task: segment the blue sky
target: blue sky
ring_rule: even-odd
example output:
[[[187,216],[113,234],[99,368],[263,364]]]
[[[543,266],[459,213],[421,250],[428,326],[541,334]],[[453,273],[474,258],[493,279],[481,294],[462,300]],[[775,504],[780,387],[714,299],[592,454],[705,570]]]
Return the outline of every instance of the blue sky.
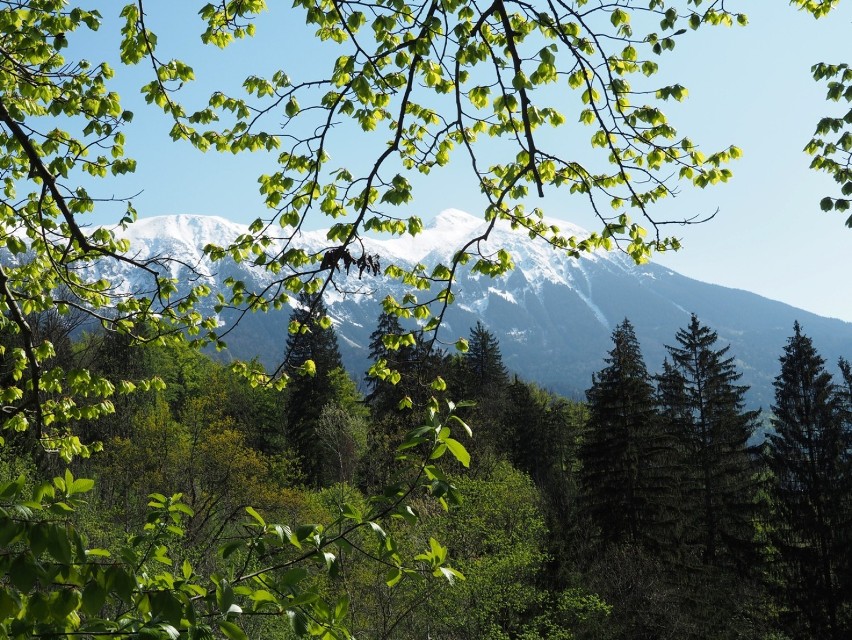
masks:
[[[745,289],[824,315],[852,321],[852,297],[847,279],[852,272],[852,231],[843,227],[844,216],[819,211],[820,197],[837,192],[831,179],[808,170],[809,159],[801,152],[820,118],[848,107],[824,101],[824,89],[811,80],[809,69],[814,62],[852,61],[852,8],[847,1],[829,18],[818,21],[779,2],[740,2],[751,23],[745,28],[703,29],[680,40],[674,53],[660,60],[663,77],[685,84],[691,97],[684,103],[665,110],[680,132],[688,134],[707,151],[737,144],[746,155],[733,165],[733,182],[705,190],[686,189],[658,210],[659,217],[688,217],[720,211],[713,221],[703,225],[666,229],[685,243],[680,253],[657,257],[657,262],[700,280]],[[175,213],[218,215],[245,223],[266,213],[257,190],[257,176],[275,170],[274,157],[263,155],[203,154],[168,140],[169,121],[139,100],[138,88],[147,78],[149,67],[132,70],[119,68],[114,86],[136,117],[128,132],[128,153],[139,161],[137,173],[108,185],[109,195],[124,196],[142,192],[134,201],[141,217]],[[201,3],[148,0],[149,26],[160,35],[159,49],[163,58],[177,57],[192,64],[199,78],[186,97],[191,102],[216,89],[238,87],[246,75],[286,68],[293,76],[339,54],[316,43],[301,23],[301,15],[281,5],[258,22],[258,37],[220,52],[200,45],[198,21],[193,17]],[[475,184],[454,165],[423,183],[410,212],[428,218],[451,206],[477,214],[483,206]],[[109,2],[99,8],[107,19],[102,31],[81,44],[86,57],[116,59],[118,35],[114,15],[121,3]],[[548,197],[542,203],[531,197],[529,207],[542,206],[548,215],[594,229],[597,222],[578,202]],[[357,151],[361,142],[353,138],[350,146]],[[106,223],[105,213],[93,221]]]

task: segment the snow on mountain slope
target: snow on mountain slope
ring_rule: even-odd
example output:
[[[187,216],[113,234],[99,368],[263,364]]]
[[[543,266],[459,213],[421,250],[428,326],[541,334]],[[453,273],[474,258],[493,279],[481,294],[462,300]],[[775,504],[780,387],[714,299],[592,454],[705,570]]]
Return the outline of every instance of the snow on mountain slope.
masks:
[[[480,249],[484,254],[505,248],[512,256],[516,268],[504,278],[493,279],[461,269],[455,284],[456,302],[448,311],[440,336],[449,342],[466,335],[477,321],[483,321],[500,341],[507,366],[526,378],[571,396],[580,397],[611,347],[610,332],[626,316],[634,323],[649,369],[658,370],[676,331],[688,323],[691,311],[719,333],[721,345],[730,343],[743,371],[743,382],[752,385],[751,404],[769,406],[778,357],[795,320],[799,320],[828,362],[852,354],[852,324],[824,318],[745,292],[695,281],[654,264],[638,266],[620,252],[595,252],[576,260],[500,222]],[[221,218],[181,215],[144,219],[132,224],[124,234],[131,242],[131,253],[143,257],[166,255],[198,268],[215,289],[230,275],[257,285],[269,280],[269,274],[246,263],[223,262],[212,265],[202,256],[205,244],[226,245],[249,229]],[[341,290],[360,290],[355,296],[329,290],[326,299],[346,363],[357,379],[366,368],[369,338],[381,309],[379,301],[389,294],[401,300],[402,286],[381,276],[358,279],[355,271],[341,280]],[[421,261],[428,268],[440,261],[447,263],[466,241],[486,230],[485,221],[456,209],[440,213],[418,236],[367,238],[364,242],[366,252],[379,255],[383,267],[392,262],[410,265]],[[258,357],[272,367],[284,352],[288,311],[266,314],[249,314],[229,337],[230,355],[242,358]],[[322,230],[302,234],[295,242],[308,251],[318,253],[332,246]],[[585,237],[586,231],[562,221],[547,221],[561,228],[562,233]],[[114,268],[104,275],[116,282],[133,276]],[[184,282],[189,272],[175,263],[171,275]]]
[[[242,234],[248,233],[248,227],[221,218],[182,214],[141,219],[120,234],[131,242],[131,255],[144,259],[156,256],[170,256],[182,263],[196,267],[203,274],[213,277],[222,265],[213,265],[203,256],[203,248],[208,244],[226,246]],[[507,222],[499,222],[487,242],[481,243],[479,248],[483,254],[493,253],[502,247],[510,252],[516,265],[516,270],[523,274],[526,287],[540,292],[542,282],[549,282],[577,290],[589,306],[597,312],[584,262],[612,259],[615,268],[624,268],[624,256],[614,253],[592,254],[579,261],[559,253],[540,240],[533,242],[527,236],[511,230]],[[470,239],[485,231],[487,222],[460,210],[450,209],[442,212],[417,235],[386,238],[364,238],[366,252],[378,254],[385,265],[392,260],[408,266],[421,262],[431,267],[440,262],[449,263],[454,255]],[[324,230],[301,233],[296,243],[310,252],[320,252],[329,246]],[[579,227],[558,221],[547,221],[582,239],[589,233]],[[492,289],[507,298],[520,298],[517,291],[509,291],[496,286]],[[255,281],[261,282],[267,279],[262,269],[249,269]],[[182,268],[178,262],[171,266],[171,277],[181,278]],[[354,285],[354,274],[343,280],[347,290]],[[467,300],[466,304],[482,306],[486,301]]]
[[[411,263],[423,261],[431,252],[444,251],[451,255],[461,248],[465,240],[482,232],[486,225],[484,220],[455,209],[449,209],[440,213],[435,219],[425,226],[422,232],[416,236],[409,235],[387,239],[372,240],[371,244],[380,254],[391,255]]]

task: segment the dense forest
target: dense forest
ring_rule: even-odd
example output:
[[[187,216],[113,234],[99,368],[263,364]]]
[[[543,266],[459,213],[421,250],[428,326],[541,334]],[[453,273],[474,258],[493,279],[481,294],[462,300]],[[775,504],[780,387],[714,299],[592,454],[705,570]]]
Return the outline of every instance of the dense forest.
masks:
[[[375,367],[355,380],[342,368],[333,326],[321,321],[322,302],[298,308],[292,316],[308,330],[288,336],[289,367],[296,372],[307,360],[314,363],[313,375],[295,375],[285,390],[251,383],[227,366],[186,346],[133,345],[119,333],[75,333],[73,323],[53,313],[32,318],[32,325],[55,345],[54,366],[81,371],[131,393],[115,393],[114,413],[74,423],[75,434],[96,453],[66,465],[59,452],[43,451],[33,431],[8,432],[0,456],[2,512],[0,622],[3,637],[72,637],[84,617],[121,620],[123,599],[144,595],[154,616],[135,630],[139,637],[167,637],[181,627],[182,610],[165,599],[199,574],[214,576],[215,598],[202,588],[179,597],[212,598],[220,610],[240,610],[239,624],[210,613],[210,625],[229,638],[290,638],[296,633],[323,634],[322,625],[265,605],[298,580],[303,602],[322,597],[355,638],[523,639],[848,638],[852,628],[852,369],[841,359],[842,380],[835,380],[798,324],[781,353],[774,405],[765,413],[745,409],[735,358],[696,317],[675,335],[659,375],[650,375],[629,320],[613,330],[613,346],[581,403],[556,396],[507,372],[495,337],[481,323],[471,328],[466,353],[449,357],[406,331],[394,314],[380,315],[370,348]],[[408,496],[407,509],[418,517],[392,517],[393,548],[374,552],[373,532],[345,528],[404,478],[411,439],[438,398],[470,400],[455,407],[456,421],[472,426],[473,436],[455,435],[429,454],[445,466]],[[333,570],[301,562],[305,557],[261,547],[250,527],[278,521],[303,545],[316,531],[339,532]],[[73,577],[51,567],[74,562],[76,543],[104,561],[106,579],[75,589]],[[294,563],[282,583],[241,591],[235,584],[270,557]],[[412,566],[396,560],[425,547],[447,562],[447,580],[421,580],[418,573],[433,560],[421,553]],[[116,567],[135,564],[136,596]],[[41,597],[42,616],[28,627],[22,608],[37,612]],[[113,637],[123,630],[106,627],[84,636]],[[5,335],[4,351],[15,349],[16,336]],[[17,375],[4,360],[2,378]]]
[[[713,200],[671,209],[656,206],[685,188],[727,183],[743,150],[725,140],[701,146],[664,113],[685,98],[698,61],[677,59],[692,31],[749,23],[722,0],[625,0],[598,2],[295,0],[292,6],[256,1],[82,3],[72,0],[0,0],[0,639],[187,640],[269,638],[681,639],[844,640],[852,636],[851,498],[852,365],[841,359],[836,380],[798,324],[780,354],[774,401],[763,413],[747,410],[736,358],[697,317],[676,333],[658,375],[650,374],[629,320],[620,325],[583,402],[560,398],[507,372],[496,337],[480,323],[450,356],[438,338],[463,265],[483,277],[507,275],[514,267],[510,248],[485,246],[499,222],[571,259],[617,247],[639,264],[682,244],[665,230],[712,219]],[[170,250],[147,256],[120,235],[138,216],[163,210],[136,196],[146,190],[174,209],[177,195],[190,194],[193,209],[212,211],[242,182],[242,168],[251,175],[252,196],[236,198],[251,223],[233,242],[211,237],[196,261]],[[805,148],[813,168],[836,182],[819,207],[845,215],[851,207],[852,69],[843,61],[816,63],[810,70],[830,103]],[[485,222],[433,267],[367,254],[363,239],[374,233],[418,239],[429,192],[450,192],[458,175]],[[343,371],[333,324],[322,309],[323,294],[348,292],[338,274],[349,269],[402,284],[405,294],[385,297],[372,339],[370,372]],[[249,313],[295,308],[281,342],[287,358],[271,373],[257,362],[222,364],[198,348],[224,348],[234,323],[222,324],[222,312]],[[588,236],[546,221],[555,204],[588,214],[595,228]],[[234,275],[211,287],[200,267],[226,271],[232,262],[251,264],[264,278],[256,286]],[[702,62],[724,73],[726,42],[716,37],[701,48]],[[816,41],[791,30],[776,44],[755,43],[753,58],[794,41],[804,52]],[[136,151],[150,143],[148,163],[168,170],[135,182]],[[831,14],[839,0],[790,0],[814,18]],[[220,174],[204,170],[206,152],[240,156]],[[306,250],[300,232],[329,225],[321,250]],[[802,186],[768,164],[759,171],[795,190]],[[751,86],[761,117],[779,105]],[[745,238],[739,229],[720,233],[720,244]],[[720,119],[698,115],[698,131]]]

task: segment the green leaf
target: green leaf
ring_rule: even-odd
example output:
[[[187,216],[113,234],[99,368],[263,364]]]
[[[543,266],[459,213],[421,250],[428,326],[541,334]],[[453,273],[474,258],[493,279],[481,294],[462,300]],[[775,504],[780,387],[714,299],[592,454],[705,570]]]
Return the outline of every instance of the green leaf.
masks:
[[[222,558],[226,559],[231,556],[234,552],[244,546],[244,542],[241,540],[232,540],[225,544],[220,547],[219,552]]]
[[[246,507],[246,512],[250,515],[262,526],[266,527],[266,522],[254,508],[250,506]]]
[[[436,571],[437,575],[443,576],[451,585],[457,579],[465,580],[465,576],[461,573],[453,568],[447,567],[439,567]]]
[[[470,455],[462,444],[456,440],[451,438],[445,438],[444,443],[456,459],[466,468],[470,466]]]
[[[290,624],[295,634],[299,637],[306,636],[308,631],[308,619],[304,612],[298,609],[288,609],[287,613]]]
[[[6,483],[0,486],[0,497],[7,500],[12,499],[18,495],[24,487],[26,480],[25,476],[23,474],[18,476],[15,480]]]
[[[345,618],[348,612],[349,606],[349,600],[348,596],[344,595],[336,602],[334,613],[334,618],[336,621],[340,621]]]
[[[223,613],[228,612],[232,604],[234,604],[235,596],[233,589],[227,580],[222,579],[217,586],[216,591],[216,602],[219,609]]]
[[[94,480],[86,478],[79,478],[74,480],[72,484],[70,489],[71,493],[84,493],[92,490],[95,484]]]
[[[307,570],[300,567],[299,567],[288,570],[279,580],[282,587],[293,587],[303,580],[308,576]]]
[[[37,578],[37,569],[35,561],[32,555],[29,552],[20,554],[14,559],[9,567],[8,574],[13,585],[20,591],[27,594],[34,586]]]
[[[456,415],[452,415],[448,418],[448,422],[454,422],[460,425],[465,431],[469,438],[473,436],[472,430],[468,424]],[[457,406],[461,407],[464,406],[475,406],[475,403],[459,403]]]
[[[355,506],[350,503],[347,503],[342,506],[341,512],[344,517],[348,519],[354,520],[356,522],[362,522],[363,517],[360,511]]]
[[[96,616],[105,604],[107,594],[106,590],[102,585],[95,581],[91,581],[85,587],[82,594],[82,608],[85,613],[92,616]]]
[[[235,623],[228,621],[219,621],[219,630],[230,640],[248,640],[248,637],[244,631]]]
[[[80,606],[82,600],[80,592],[76,589],[68,588],[58,590],[51,604],[51,615],[58,621],[64,620],[67,617]]]
[[[53,523],[48,530],[48,544],[47,548],[51,555],[60,562],[68,564],[72,561],[72,555],[71,542],[69,539],[68,533],[64,524]]]
[[[387,572],[385,577],[385,581],[388,587],[392,587],[398,583],[401,580],[403,573],[401,569],[396,567],[391,569]]]
[[[8,589],[0,589],[0,621],[3,621],[11,619],[15,617],[21,609],[21,602],[17,595],[13,595]]]

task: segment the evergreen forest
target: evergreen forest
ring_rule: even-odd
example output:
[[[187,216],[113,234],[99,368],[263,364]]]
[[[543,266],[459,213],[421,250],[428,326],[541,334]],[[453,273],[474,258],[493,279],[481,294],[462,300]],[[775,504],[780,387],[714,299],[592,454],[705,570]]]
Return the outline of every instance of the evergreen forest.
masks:
[[[323,322],[323,303],[304,294],[292,318],[307,329],[288,335],[288,367],[295,372],[311,361],[310,375],[295,375],[285,389],[253,384],[227,366],[185,345],[139,345],[116,333],[82,333],[56,313],[33,316],[30,324],[57,347],[51,364],[115,387],[114,412],[74,421],[83,455],[73,457],[40,446],[35,431],[7,432],[0,454],[0,562],[4,589],[0,593],[0,637],[186,637],[269,638],[317,637],[487,639],[849,639],[852,628],[852,370],[844,359],[837,380],[798,323],[780,353],[774,405],[761,412],[745,408],[735,357],[695,315],[674,337],[657,375],[650,374],[629,319],[612,332],[612,346],[582,401],[559,397],[506,371],[496,337],[480,323],[470,329],[466,352],[453,355],[431,348],[387,312],[378,317],[371,348],[372,370],[354,378],[342,368],[333,325]],[[411,454],[438,428],[424,464]],[[15,349],[17,336],[4,335],[4,353]],[[2,377],[22,375],[2,360]]]

